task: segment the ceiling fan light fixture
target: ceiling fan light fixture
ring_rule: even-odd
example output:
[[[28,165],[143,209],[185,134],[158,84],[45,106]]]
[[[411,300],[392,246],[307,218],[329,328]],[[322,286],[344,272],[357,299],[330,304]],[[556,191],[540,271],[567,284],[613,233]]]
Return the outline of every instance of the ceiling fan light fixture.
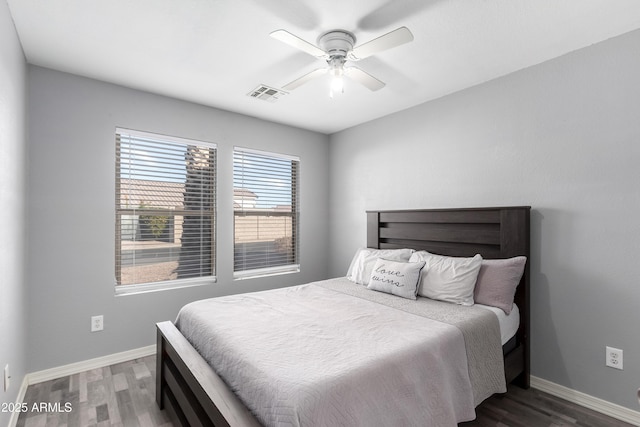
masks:
[[[330,84],[330,95],[329,93],[330,98],[334,98],[335,93],[336,94],[340,94],[344,93],[344,80],[342,76],[338,76],[333,76]]]
[[[330,90],[329,97],[333,99],[335,94],[340,94],[344,93],[344,70],[345,58],[342,56],[337,56],[331,58],[328,62],[330,68],[329,73],[331,77]]]

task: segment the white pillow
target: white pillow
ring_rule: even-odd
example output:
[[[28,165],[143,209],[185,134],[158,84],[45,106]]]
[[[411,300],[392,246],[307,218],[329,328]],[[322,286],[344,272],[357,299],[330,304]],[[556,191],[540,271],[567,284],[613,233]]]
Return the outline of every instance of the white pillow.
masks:
[[[416,299],[418,281],[420,276],[420,272],[426,263],[422,262],[399,262],[378,258],[374,265],[367,288],[395,295],[409,299]]]
[[[384,250],[368,248],[359,248],[356,252],[353,258],[346,277],[353,282],[360,284],[368,285],[372,270],[375,263],[378,258],[383,258],[394,261],[402,261],[407,262],[415,251],[412,249],[392,249]]]
[[[409,262],[425,261],[425,266],[422,270],[417,294],[433,299],[469,306],[474,305],[474,289],[483,258],[478,254],[471,258],[441,256],[424,251],[414,252]]]

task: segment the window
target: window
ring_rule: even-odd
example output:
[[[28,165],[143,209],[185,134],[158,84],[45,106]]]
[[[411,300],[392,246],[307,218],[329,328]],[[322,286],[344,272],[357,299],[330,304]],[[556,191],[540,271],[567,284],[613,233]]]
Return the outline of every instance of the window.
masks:
[[[288,272],[299,271],[298,252],[298,224],[299,218],[298,187],[299,159],[295,157],[245,149],[235,148],[234,154],[234,277],[240,278]]]
[[[116,225],[115,234],[116,246],[115,269],[117,293],[136,292],[197,284],[215,281],[215,218],[216,184],[216,148],[214,144],[122,129],[116,129]]]

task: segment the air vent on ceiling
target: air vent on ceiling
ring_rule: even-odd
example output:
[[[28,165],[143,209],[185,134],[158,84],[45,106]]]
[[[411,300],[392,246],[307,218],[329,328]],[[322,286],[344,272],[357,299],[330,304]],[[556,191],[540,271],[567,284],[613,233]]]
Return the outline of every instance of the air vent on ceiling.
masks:
[[[261,85],[247,94],[247,95],[252,97],[258,99],[264,100],[270,102],[274,102],[278,100],[282,96],[287,94],[287,92],[274,88],[265,85]]]

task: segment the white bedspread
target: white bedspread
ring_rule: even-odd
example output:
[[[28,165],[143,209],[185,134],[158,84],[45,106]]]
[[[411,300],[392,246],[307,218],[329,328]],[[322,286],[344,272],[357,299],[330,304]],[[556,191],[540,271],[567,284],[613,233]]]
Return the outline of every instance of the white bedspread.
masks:
[[[176,326],[265,426],[453,426],[475,418],[475,408],[463,335],[457,327],[313,284],[210,299],[187,304],[179,313]]]

